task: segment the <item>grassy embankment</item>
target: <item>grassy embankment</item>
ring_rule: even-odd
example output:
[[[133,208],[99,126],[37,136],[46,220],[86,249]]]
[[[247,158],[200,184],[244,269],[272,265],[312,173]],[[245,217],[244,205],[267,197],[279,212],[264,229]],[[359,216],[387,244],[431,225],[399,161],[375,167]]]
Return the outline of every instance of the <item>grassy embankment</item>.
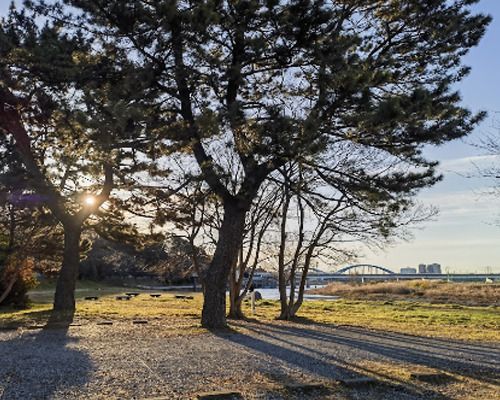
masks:
[[[363,284],[358,284],[332,283],[325,287],[311,291],[313,293],[327,295],[334,295],[349,299],[364,300],[415,300],[432,303],[444,303],[455,304],[467,306],[500,306],[500,284],[468,283],[422,280],[411,280],[413,281],[385,282],[378,282]]]
[[[451,303],[435,304],[425,301],[405,301],[401,297],[396,300],[379,300],[343,299],[336,301],[312,301],[306,302],[299,313],[301,320],[305,323],[312,323],[350,325],[417,335],[459,339],[487,341],[500,341],[500,311],[498,305],[482,306],[471,306]],[[85,282],[80,284],[77,293],[77,309],[76,320],[82,323],[112,320],[118,323],[140,318],[162,326],[167,334],[191,334],[204,331],[199,325],[202,297],[200,293],[196,293],[193,300],[178,299],[171,293],[162,293],[161,298],[151,298],[147,291],[129,301],[117,301],[114,296],[128,290],[121,287],[115,287]],[[48,286],[32,292],[31,297],[34,303],[29,310],[0,309],[0,326],[40,324],[47,320],[51,307],[52,287]],[[278,301],[263,300],[258,303],[255,319],[263,321],[272,321],[280,311]],[[99,301],[87,301],[82,298],[93,295],[99,295]],[[244,307],[245,314],[251,314],[247,303]]]

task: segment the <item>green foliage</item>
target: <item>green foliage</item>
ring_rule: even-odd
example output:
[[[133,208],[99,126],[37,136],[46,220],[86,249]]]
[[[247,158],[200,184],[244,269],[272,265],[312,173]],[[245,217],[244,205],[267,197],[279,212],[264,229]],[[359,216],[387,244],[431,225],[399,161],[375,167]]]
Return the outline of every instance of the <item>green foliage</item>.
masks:
[[[366,213],[381,216],[373,225],[382,237],[390,237],[398,223],[398,216],[410,209],[416,191],[437,182],[436,163],[421,156],[424,145],[437,145],[468,135],[484,114],[473,114],[462,106],[453,85],[465,76],[469,69],[462,65],[462,57],[479,42],[491,18],[469,12],[475,1],[421,0],[265,1],[254,0],[214,1],[65,0],[61,3],[27,2],[32,9],[50,22],[39,28],[30,12],[11,13],[0,29],[0,83],[30,99],[28,108],[22,109],[23,117],[34,126],[32,140],[37,158],[45,161],[44,172],[60,186],[66,208],[77,211],[82,194],[97,191],[102,165],[109,166],[120,179],[125,197],[116,201],[118,214],[122,209],[135,214],[160,208],[157,202],[171,198],[172,185],[153,188],[138,184],[145,174],[148,180],[168,178],[180,186],[196,175],[239,217],[249,209],[264,181],[286,165],[298,163],[308,171],[308,179],[315,182],[316,197],[329,201],[341,200],[350,206],[349,217],[358,218]],[[219,268],[236,258],[233,236],[225,245],[228,256]],[[165,223],[167,213],[158,213],[157,222]],[[77,8],[71,16],[67,5]]]
[[[290,161],[300,161],[312,168],[334,190],[348,194],[353,201],[376,207],[381,202],[397,202],[413,195],[416,190],[436,182],[435,163],[422,158],[421,150],[424,144],[438,144],[467,135],[484,114],[474,115],[460,105],[460,96],[452,90],[452,85],[464,77],[468,69],[461,64],[461,57],[479,41],[490,19],[482,15],[472,15],[468,7],[472,2],[438,0],[429,2],[413,0],[397,1],[242,1],[226,2],[154,1],[146,3],[140,1],[76,0],[65,2],[80,10],[72,20],[78,26],[95,26],[94,38],[116,57],[123,56],[136,67],[135,78],[148,81],[142,92],[157,90],[156,110],[171,128],[148,132],[157,145],[168,143],[178,149],[190,146],[210,187],[221,197],[230,193],[252,198],[261,182],[273,171]],[[67,20],[64,7],[42,4],[34,8],[47,16],[59,15],[59,20]],[[237,173],[225,155],[237,161],[244,173]],[[222,153],[222,142],[229,150]],[[198,147],[203,139],[206,149]]]
[[[147,166],[137,161],[151,144],[144,139],[144,131],[154,129],[155,107],[145,107],[148,98],[143,85],[149,81],[141,73],[130,75],[132,66],[117,54],[107,53],[105,49],[98,53],[93,50],[93,41],[79,29],[67,30],[61,21],[48,20],[44,25],[39,25],[30,10],[12,11],[0,23],[0,101],[10,105],[9,93],[16,93],[19,112],[28,129],[28,138],[15,138],[18,146],[26,141],[40,174],[33,176],[33,169],[26,171],[14,149],[14,142],[10,136],[4,137],[3,133],[11,134],[6,118],[1,120],[0,152],[2,167],[9,168],[0,177],[3,181],[9,179],[0,195],[10,197],[14,191],[22,196],[35,190],[39,200],[37,206],[50,209],[63,224],[70,220],[78,220],[80,214],[88,212],[82,200],[89,194],[97,195],[102,188],[103,169],[111,170],[127,190],[134,181],[134,175],[143,169],[154,170],[154,162]],[[106,231],[128,230],[134,232],[134,228],[123,222],[122,210],[110,205],[85,221],[85,228]],[[115,178],[115,189],[120,186]],[[40,180],[49,182],[44,186]],[[114,226],[102,227],[107,223]]]

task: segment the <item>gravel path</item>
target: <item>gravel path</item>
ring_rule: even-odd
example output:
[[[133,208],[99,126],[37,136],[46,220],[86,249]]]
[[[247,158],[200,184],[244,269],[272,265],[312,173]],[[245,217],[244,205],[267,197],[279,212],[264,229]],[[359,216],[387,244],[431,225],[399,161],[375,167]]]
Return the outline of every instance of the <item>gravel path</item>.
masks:
[[[471,343],[440,339],[431,339],[351,327],[338,327],[284,323],[243,323],[236,326],[239,333],[210,333],[186,336],[168,337],[159,321],[140,326],[123,321],[110,326],[98,326],[92,323],[63,330],[32,330],[0,331],[0,399],[146,399],[151,398],[190,399],[199,391],[223,389],[239,390],[248,399],[310,398],[347,399],[363,398],[378,399],[448,399],[469,398],[494,399],[498,392],[500,365],[500,345]],[[410,371],[437,370],[447,373],[452,381],[445,384],[403,381],[396,373],[391,374],[390,366]],[[338,383],[339,379],[366,377],[376,377],[382,383],[348,390]],[[296,393],[291,385],[309,382],[324,383],[327,392]]]

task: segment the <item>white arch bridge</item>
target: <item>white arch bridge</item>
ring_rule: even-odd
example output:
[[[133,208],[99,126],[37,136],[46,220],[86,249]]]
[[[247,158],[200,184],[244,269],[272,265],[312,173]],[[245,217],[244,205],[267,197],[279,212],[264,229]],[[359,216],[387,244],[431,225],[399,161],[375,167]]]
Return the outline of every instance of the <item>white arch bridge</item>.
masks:
[[[339,269],[333,274],[360,274],[364,275],[369,274],[394,274],[396,273],[385,267],[371,264],[354,264]]]
[[[458,281],[484,281],[488,279],[495,281],[500,281],[500,274],[439,274],[425,273],[403,274],[395,272],[386,267],[372,264],[354,264],[340,268],[336,271],[331,273],[312,272],[308,275],[307,284],[312,285],[324,284],[335,281],[361,281],[359,282],[372,281],[399,280],[426,279],[432,279]]]

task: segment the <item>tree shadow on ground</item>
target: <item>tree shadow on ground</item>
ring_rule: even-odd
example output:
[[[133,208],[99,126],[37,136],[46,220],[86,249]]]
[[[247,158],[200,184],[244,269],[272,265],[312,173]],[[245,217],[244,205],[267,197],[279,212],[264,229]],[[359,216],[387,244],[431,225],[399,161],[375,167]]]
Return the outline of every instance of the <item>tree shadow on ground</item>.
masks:
[[[333,329],[342,329],[365,334],[369,332],[370,336],[374,337],[378,337],[382,339],[391,339],[414,345],[420,344],[440,350],[444,350],[457,351],[486,356],[494,355],[498,360],[500,357],[500,345],[497,343],[490,343],[478,342],[455,339],[423,336],[419,336],[408,333],[403,333],[372,328],[366,328],[350,325],[341,325],[329,323],[324,323],[315,321],[306,317],[297,317],[292,320],[289,331],[294,332],[297,328],[302,326],[321,327]],[[324,340],[330,340],[327,336]]]
[[[5,333],[0,336],[0,352],[1,356],[0,371],[0,399],[50,399],[56,393],[62,393],[82,387],[89,381],[93,365],[88,355],[74,347],[79,340],[68,335],[68,326],[61,326],[57,329],[49,328],[33,331],[18,331]],[[72,398],[71,394],[63,398]]]
[[[350,326],[304,325],[291,323],[285,324],[259,323],[251,326],[245,325],[246,328],[276,343],[291,347],[312,357],[317,357],[327,362],[338,362],[334,355],[337,348],[348,352],[353,349],[365,359],[385,361],[396,363],[407,363],[436,369],[493,384],[499,384],[500,362],[500,347],[492,345],[470,344],[466,342],[419,337],[389,332],[375,331]]]
[[[271,378],[271,380],[285,384],[291,381],[296,381],[296,376],[304,373],[308,375],[302,379],[308,381],[317,379],[328,382],[361,379],[371,377],[376,379],[375,384],[362,385],[356,389],[356,395],[369,396],[365,398],[380,398],[375,395],[382,392],[384,397],[394,394],[394,398],[407,399],[435,399],[444,400],[450,398],[428,387],[423,388],[422,385],[410,383],[394,377],[387,376],[380,372],[361,367],[349,359],[343,359],[333,351],[327,353],[321,349],[321,344],[316,339],[308,340],[307,344],[282,334],[287,331],[287,326],[279,326],[274,330],[275,324],[260,324],[250,325],[245,323],[244,327],[256,334],[249,335],[240,333],[232,334],[225,332],[214,332],[217,336],[234,344],[247,348],[252,353],[257,353],[272,359],[267,362],[258,364],[262,368],[259,372]],[[296,371],[290,374],[290,367]],[[344,348],[343,354],[348,354]],[[308,328],[301,328],[307,332]]]
[[[28,327],[34,324],[47,324],[45,325],[64,329],[65,327],[67,329],[74,319],[76,314],[76,310],[61,312],[57,312],[52,309],[32,310],[28,309],[24,310],[14,310],[10,308],[4,309],[0,308],[0,312],[7,312],[18,311],[22,313],[18,314],[14,314],[0,320],[0,331],[4,328],[19,327]]]
[[[15,316],[7,318],[2,318],[0,321],[0,330],[7,329],[14,327],[23,327],[29,326],[35,324],[42,324],[46,323],[49,319],[51,315],[51,310],[26,310],[22,312],[22,316]],[[4,310],[0,309],[0,312],[4,311],[8,312],[12,311],[8,309]]]

